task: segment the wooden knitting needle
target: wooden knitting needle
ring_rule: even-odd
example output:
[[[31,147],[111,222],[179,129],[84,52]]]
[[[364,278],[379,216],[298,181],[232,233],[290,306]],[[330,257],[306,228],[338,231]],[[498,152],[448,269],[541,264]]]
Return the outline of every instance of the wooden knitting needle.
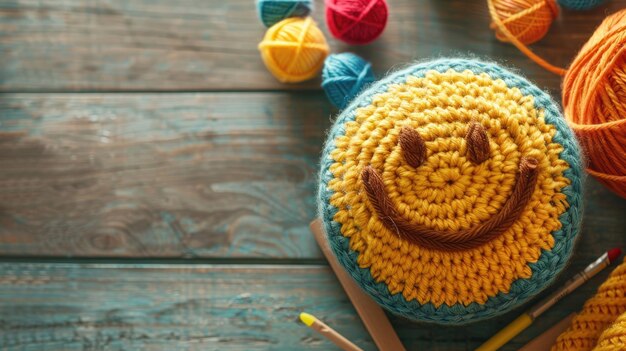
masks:
[[[380,351],[406,351],[384,312],[381,307],[377,304],[367,295],[360,288],[348,274],[339,263],[330,248],[326,239],[321,219],[319,218],[310,223],[310,228],[320,248],[325,256],[351,301],[369,333]]]
[[[307,313],[301,312],[300,317],[301,321],[310,328],[315,330],[324,336],[335,344],[343,350],[348,351],[364,351],[346,338],[312,315]]]

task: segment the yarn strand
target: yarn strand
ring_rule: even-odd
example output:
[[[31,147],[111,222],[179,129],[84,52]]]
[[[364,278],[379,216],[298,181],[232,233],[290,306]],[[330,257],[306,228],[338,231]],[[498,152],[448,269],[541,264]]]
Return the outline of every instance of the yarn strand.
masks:
[[[626,10],[622,10],[605,18],[577,55],[567,70],[553,65],[537,55],[526,46],[522,36],[530,26],[526,23],[523,31],[514,34],[510,29],[512,23],[530,15],[528,11],[535,11],[538,6],[555,6],[552,0],[486,0],[499,40],[501,35],[532,60],[550,72],[564,76],[562,99],[565,117],[577,135],[588,157],[588,172],[619,195],[626,198]],[[541,1],[525,9],[522,5],[527,5],[533,1]],[[518,22],[516,27],[511,28],[518,29],[522,25]],[[507,17],[509,12],[514,13]]]
[[[439,231],[407,221],[398,213],[385,190],[382,178],[374,168],[368,166],[362,170],[362,179],[369,199],[383,223],[392,231],[396,232],[402,237],[428,248],[447,251],[467,250],[481,245],[492,240],[508,229],[510,225],[518,219],[533,193],[537,178],[537,161],[532,158],[522,158],[519,168],[520,173],[512,194],[499,212],[486,222],[475,227],[457,232]]]
[[[290,63],[287,67],[286,71],[291,72],[295,64],[297,64],[304,45],[304,41],[308,31],[312,23],[312,17],[307,17],[304,21],[302,28],[297,40],[296,50],[293,58]]]
[[[487,0],[489,11],[493,21],[497,27],[506,38],[510,42],[514,45],[523,53],[529,58],[542,67],[551,72],[561,76],[565,75],[566,71],[565,69],[551,64],[536,54],[524,44],[513,35],[507,28],[505,24],[500,18],[500,17],[496,10],[493,0]]]

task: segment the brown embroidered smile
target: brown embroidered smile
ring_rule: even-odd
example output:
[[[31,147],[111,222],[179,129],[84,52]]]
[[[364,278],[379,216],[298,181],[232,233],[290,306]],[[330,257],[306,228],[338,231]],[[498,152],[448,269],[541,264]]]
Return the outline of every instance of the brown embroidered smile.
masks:
[[[377,171],[371,165],[364,168],[361,175],[368,198],[385,227],[405,239],[427,248],[448,251],[464,250],[474,248],[490,241],[504,232],[518,219],[531,197],[537,180],[537,160],[530,157],[522,157],[519,166],[519,173],[511,194],[499,211],[488,220],[471,228],[457,231],[445,231],[433,229],[407,220],[397,211],[385,188],[383,180]],[[399,143],[404,159],[411,166],[417,169],[426,159],[426,144],[422,138],[416,130],[405,126],[401,130],[399,137]],[[472,163],[479,164],[489,159],[489,141],[484,127],[476,122],[471,122],[465,138],[468,151],[467,157]]]

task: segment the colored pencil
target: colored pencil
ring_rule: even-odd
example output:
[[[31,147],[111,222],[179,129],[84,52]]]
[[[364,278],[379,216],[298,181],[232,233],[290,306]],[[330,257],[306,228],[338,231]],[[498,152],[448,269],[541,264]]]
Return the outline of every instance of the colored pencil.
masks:
[[[304,312],[299,315],[301,320],[307,326],[321,334],[339,347],[343,350],[348,351],[364,351],[346,338],[312,315]]]

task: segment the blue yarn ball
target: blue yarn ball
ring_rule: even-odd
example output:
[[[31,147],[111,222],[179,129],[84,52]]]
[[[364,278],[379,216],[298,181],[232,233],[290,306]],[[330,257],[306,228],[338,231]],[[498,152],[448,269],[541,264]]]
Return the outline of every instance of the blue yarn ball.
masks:
[[[256,2],[258,15],[263,24],[268,28],[284,19],[292,17],[304,17],[313,11],[313,4],[312,0],[257,0]]]
[[[375,77],[372,71],[370,63],[355,54],[349,53],[332,54],[326,58],[322,73],[322,87],[331,102],[337,107],[342,109],[367,85],[375,81]]]
[[[573,10],[588,10],[600,5],[607,0],[558,0],[559,4],[564,7]]]

